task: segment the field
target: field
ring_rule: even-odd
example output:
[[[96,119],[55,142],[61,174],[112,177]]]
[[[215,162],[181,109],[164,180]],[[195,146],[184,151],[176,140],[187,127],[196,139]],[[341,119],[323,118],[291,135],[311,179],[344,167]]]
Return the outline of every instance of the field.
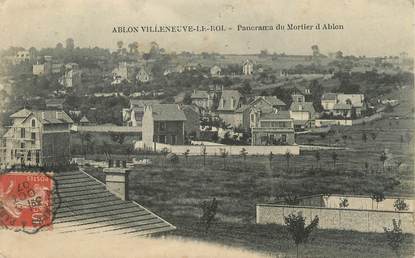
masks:
[[[130,175],[129,193],[132,199],[149,208],[170,222],[177,226],[177,230],[171,233],[175,236],[200,240],[246,248],[269,254],[281,253],[294,256],[295,248],[284,227],[275,225],[255,225],[255,204],[261,202],[271,202],[277,200],[279,196],[288,194],[297,195],[304,195],[325,193],[356,194],[372,194],[376,192],[383,192],[387,195],[413,196],[414,183],[413,166],[413,119],[389,119],[395,116],[407,116],[412,108],[411,95],[405,94],[400,105],[384,119],[364,125],[349,127],[336,127],[333,135],[324,137],[303,135],[296,138],[299,144],[327,145],[345,148],[340,150],[320,150],[320,159],[316,160],[316,151],[306,151],[295,157],[275,156],[270,160],[269,156],[247,156],[246,160],[240,156],[233,156],[224,158],[217,156],[206,157],[205,163],[203,156],[189,156],[179,155],[179,163],[172,164],[163,155],[135,155],[139,158],[150,158],[153,162],[153,166],[133,169]],[[389,248],[383,234],[328,230],[318,230],[313,233],[309,242],[300,249],[303,256],[344,257],[390,257],[394,255]],[[201,213],[200,204],[215,197],[218,201],[219,205],[215,223],[207,234],[203,233],[199,220]],[[414,253],[412,235],[406,235],[404,247],[406,257]],[[86,171],[103,181],[105,176],[98,170],[90,168]],[[387,149],[389,159],[384,166],[380,159],[381,153]],[[333,160],[333,152],[337,153],[337,159]],[[367,137],[366,141],[362,140],[364,132]]]

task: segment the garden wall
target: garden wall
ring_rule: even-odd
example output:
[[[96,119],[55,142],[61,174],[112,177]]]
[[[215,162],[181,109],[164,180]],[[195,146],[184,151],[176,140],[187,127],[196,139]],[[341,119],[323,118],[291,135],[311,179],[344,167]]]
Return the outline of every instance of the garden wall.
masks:
[[[262,146],[240,145],[203,145],[205,146],[197,145],[170,145],[158,143],[154,143],[149,145],[145,144],[141,141],[135,142],[135,148],[139,150],[142,149],[157,151],[162,151],[165,147],[170,152],[178,154],[181,154],[189,150],[189,155],[201,155],[202,149],[206,148],[207,155],[220,155],[221,150],[225,149],[229,155],[240,155],[243,148],[246,150],[248,155],[269,155],[271,151],[274,154],[278,155],[282,155],[289,151],[293,155],[299,155],[300,151],[300,147],[298,145],[282,146]]]
[[[392,219],[396,219],[401,220],[403,232],[415,233],[414,217],[414,213],[406,211],[402,212],[392,211],[364,210],[350,209],[330,208],[299,206],[268,204],[256,204],[256,224],[277,224],[284,225],[284,216],[294,213],[301,213],[306,219],[306,223],[309,223],[311,219],[317,215],[319,218],[319,228],[327,229],[350,230],[365,232],[384,232],[383,227],[392,228]]]
[[[358,125],[359,124],[366,123],[377,120],[382,119],[383,115],[383,112],[379,112],[367,117],[364,117],[352,120],[340,119],[316,119],[315,122],[315,126],[318,127],[333,125],[346,126]]]

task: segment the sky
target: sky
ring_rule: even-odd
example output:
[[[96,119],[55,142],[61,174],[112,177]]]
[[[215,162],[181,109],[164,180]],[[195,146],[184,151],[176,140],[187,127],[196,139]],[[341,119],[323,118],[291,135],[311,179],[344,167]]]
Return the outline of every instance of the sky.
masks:
[[[53,0],[0,0],[0,49],[12,46],[21,46],[27,48],[33,46],[37,48],[52,47],[70,37],[74,38],[76,45],[82,47],[101,47],[115,49],[117,41],[121,40],[127,44],[133,41],[139,42],[139,50],[146,50],[152,40],[168,51],[212,52],[241,54],[258,53],[262,48],[272,52],[292,54],[310,54],[312,45],[317,44],[322,54],[342,50],[345,54],[373,56],[396,55],[404,51],[414,56],[415,34],[414,1],[410,0],[241,0],[211,0],[205,1],[183,0]],[[223,25],[234,28],[238,25],[274,25],[287,23],[300,24],[332,23],[344,25],[344,29],[335,31],[283,31],[239,32],[234,30],[223,32],[183,33],[112,33],[113,27],[123,26],[160,25]]]

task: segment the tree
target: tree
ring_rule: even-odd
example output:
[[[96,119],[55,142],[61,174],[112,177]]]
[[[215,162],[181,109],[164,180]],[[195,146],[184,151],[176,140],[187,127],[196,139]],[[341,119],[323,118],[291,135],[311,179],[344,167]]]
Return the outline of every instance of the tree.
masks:
[[[318,151],[316,151],[314,155],[316,160],[316,167],[318,167],[319,169],[320,165],[319,167],[320,159],[321,159],[320,152]]]
[[[205,233],[207,234],[210,227],[214,219],[217,212],[218,207],[218,203],[215,198],[214,197],[210,203],[203,201],[201,205],[200,204],[202,211],[202,215],[200,219],[201,223],[204,224],[205,228]]]
[[[248,151],[244,148],[242,148],[242,150],[240,152],[241,157],[243,158],[245,166],[246,168],[246,158],[248,154]]]
[[[162,164],[162,171],[164,171],[165,164],[167,159],[167,156],[169,152],[169,151],[166,147],[161,150],[161,154],[163,155]]]
[[[228,155],[228,153],[225,148],[222,149],[221,147],[220,151],[220,155],[223,159],[223,169],[226,169],[226,159]]]
[[[123,45],[124,44],[123,41],[117,41],[117,43],[118,51],[121,52]]]
[[[406,202],[405,201],[405,200],[399,198],[397,199],[396,199],[393,206],[394,206],[395,210],[400,211],[404,211],[409,209],[409,208]]]
[[[110,136],[112,141],[115,142],[120,143],[118,144],[123,144],[125,139],[125,137],[126,135],[120,132],[110,132]]]
[[[331,155],[331,157],[333,161],[333,168],[337,167],[336,166],[336,162],[338,158],[338,154],[335,152],[334,151]]]
[[[314,229],[318,227],[319,219],[317,215],[313,220],[312,220],[308,226],[305,226],[305,218],[299,213],[298,215],[292,214],[291,214],[287,217],[284,216],[284,221],[287,227],[287,229],[292,238],[295,243],[296,247],[297,258],[299,257],[299,245],[303,243],[307,242],[309,236]]]
[[[203,165],[205,168],[206,163],[206,159],[207,153],[206,146],[203,146],[201,152],[201,153],[203,157]]]
[[[190,153],[190,151],[188,148],[183,154],[185,157],[186,167],[188,163],[188,157]]]
[[[390,247],[395,253],[398,258],[400,257],[400,250],[402,245],[404,241],[404,236],[401,225],[401,220],[392,219],[393,227],[393,228],[389,229],[391,228],[384,227],[385,237],[386,235],[387,242]]]
[[[102,148],[107,160],[111,160],[111,154],[112,150],[110,145],[105,141],[104,140]]]
[[[292,157],[292,155],[289,150],[287,150],[284,156],[285,156],[287,167],[287,171],[289,171],[290,165],[290,160]]]
[[[386,151],[383,151],[380,156],[379,158],[382,163],[383,170],[383,174],[385,171],[385,161],[387,160],[387,156],[385,152]]]
[[[340,198],[340,200],[339,207],[342,208],[347,208],[349,206],[348,199],[346,198],[342,198],[344,197]]]
[[[377,209],[378,209],[378,205],[380,201],[381,203],[385,198],[385,196],[383,192],[374,192],[371,197],[372,200],[376,201],[377,205]],[[372,208],[373,210],[373,206],[372,204]],[[372,203],[373,205],[373,202]]]
[[[274,155],[273,155],[272,151],[271,151],[268,156],[270,168],[272,171],[272,163]]]

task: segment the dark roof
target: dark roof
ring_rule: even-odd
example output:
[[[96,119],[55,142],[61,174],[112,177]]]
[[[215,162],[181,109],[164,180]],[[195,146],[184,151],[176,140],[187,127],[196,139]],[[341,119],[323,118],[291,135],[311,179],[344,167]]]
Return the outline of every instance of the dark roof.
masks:
[[[333,108],[335,110],[345,110],[352,109],[352,106],[350,104],[340,103],[336,103]]]
[[[259,120],[270,120],[287,119],[291,119],[289,111],[279,111],[275,113],[268,113],[260,116]]]
[[[132,105],[138,107],[145,107],[143,106],[148,105],[159,104],[160,102],[160,100],[154,99],[147,100],[141,99],[130,99],[130,105]]]
[[[207,91],[196,91],[192,93],[191,96],[192,99],[206,99],[210,96],[209,95]]]
[[[337,94],[335,93],[326,93],[322,95],[321,100],[336,100]]]
[[[32,114],[43,124],[58,124],[69,123],[73,123],[73,121],[64,111],[60,110],[38,110],[32,111],[28,109],[24,108],[10,116],[12,118],[26,118],[30,116]]]
[[[224,105],[223,107],[219,106],[218,109],[218,110],[227,111],[231,111],[236,110],[242,97],[241,93],[237,90],[224,90],[223,92],[222,90],[221,100],[224,100]],[[231,101],[232,97],[234,100],[234,108],[231,108]]]
[[[292,102],[291,107],[290,105],[290,110],[295,112],[304,111],[308,111],[312,116],[315,112],[315,110],[312,102]]]
[[[81,231],[87,233],[96,233],[109,232],[117,234],[147,235],[160,232],[170,231],[175,229],[175,227],[155,214],[134,201],[123,201],[108,191],[105,185],[89,175],[82,171],[68,171],[70,172],[55,173],[54,178],[58,187],[55,190],[53,203],[57,205],[55,219],[53,223],[53,230],[61,233]]]
[[[184,110],[181,110],[177,104],[153,104],[155,105],[151,105],[153,113],[153,117],[154,121],[185,121],[186,117],[183,111]]]
[[[286,106],[286,104],[275,96],[256,96],[255,99],[248,105],[252,105],[256,103],[261,99],[262,99],[269,103],[270,105],[275,106]]]

